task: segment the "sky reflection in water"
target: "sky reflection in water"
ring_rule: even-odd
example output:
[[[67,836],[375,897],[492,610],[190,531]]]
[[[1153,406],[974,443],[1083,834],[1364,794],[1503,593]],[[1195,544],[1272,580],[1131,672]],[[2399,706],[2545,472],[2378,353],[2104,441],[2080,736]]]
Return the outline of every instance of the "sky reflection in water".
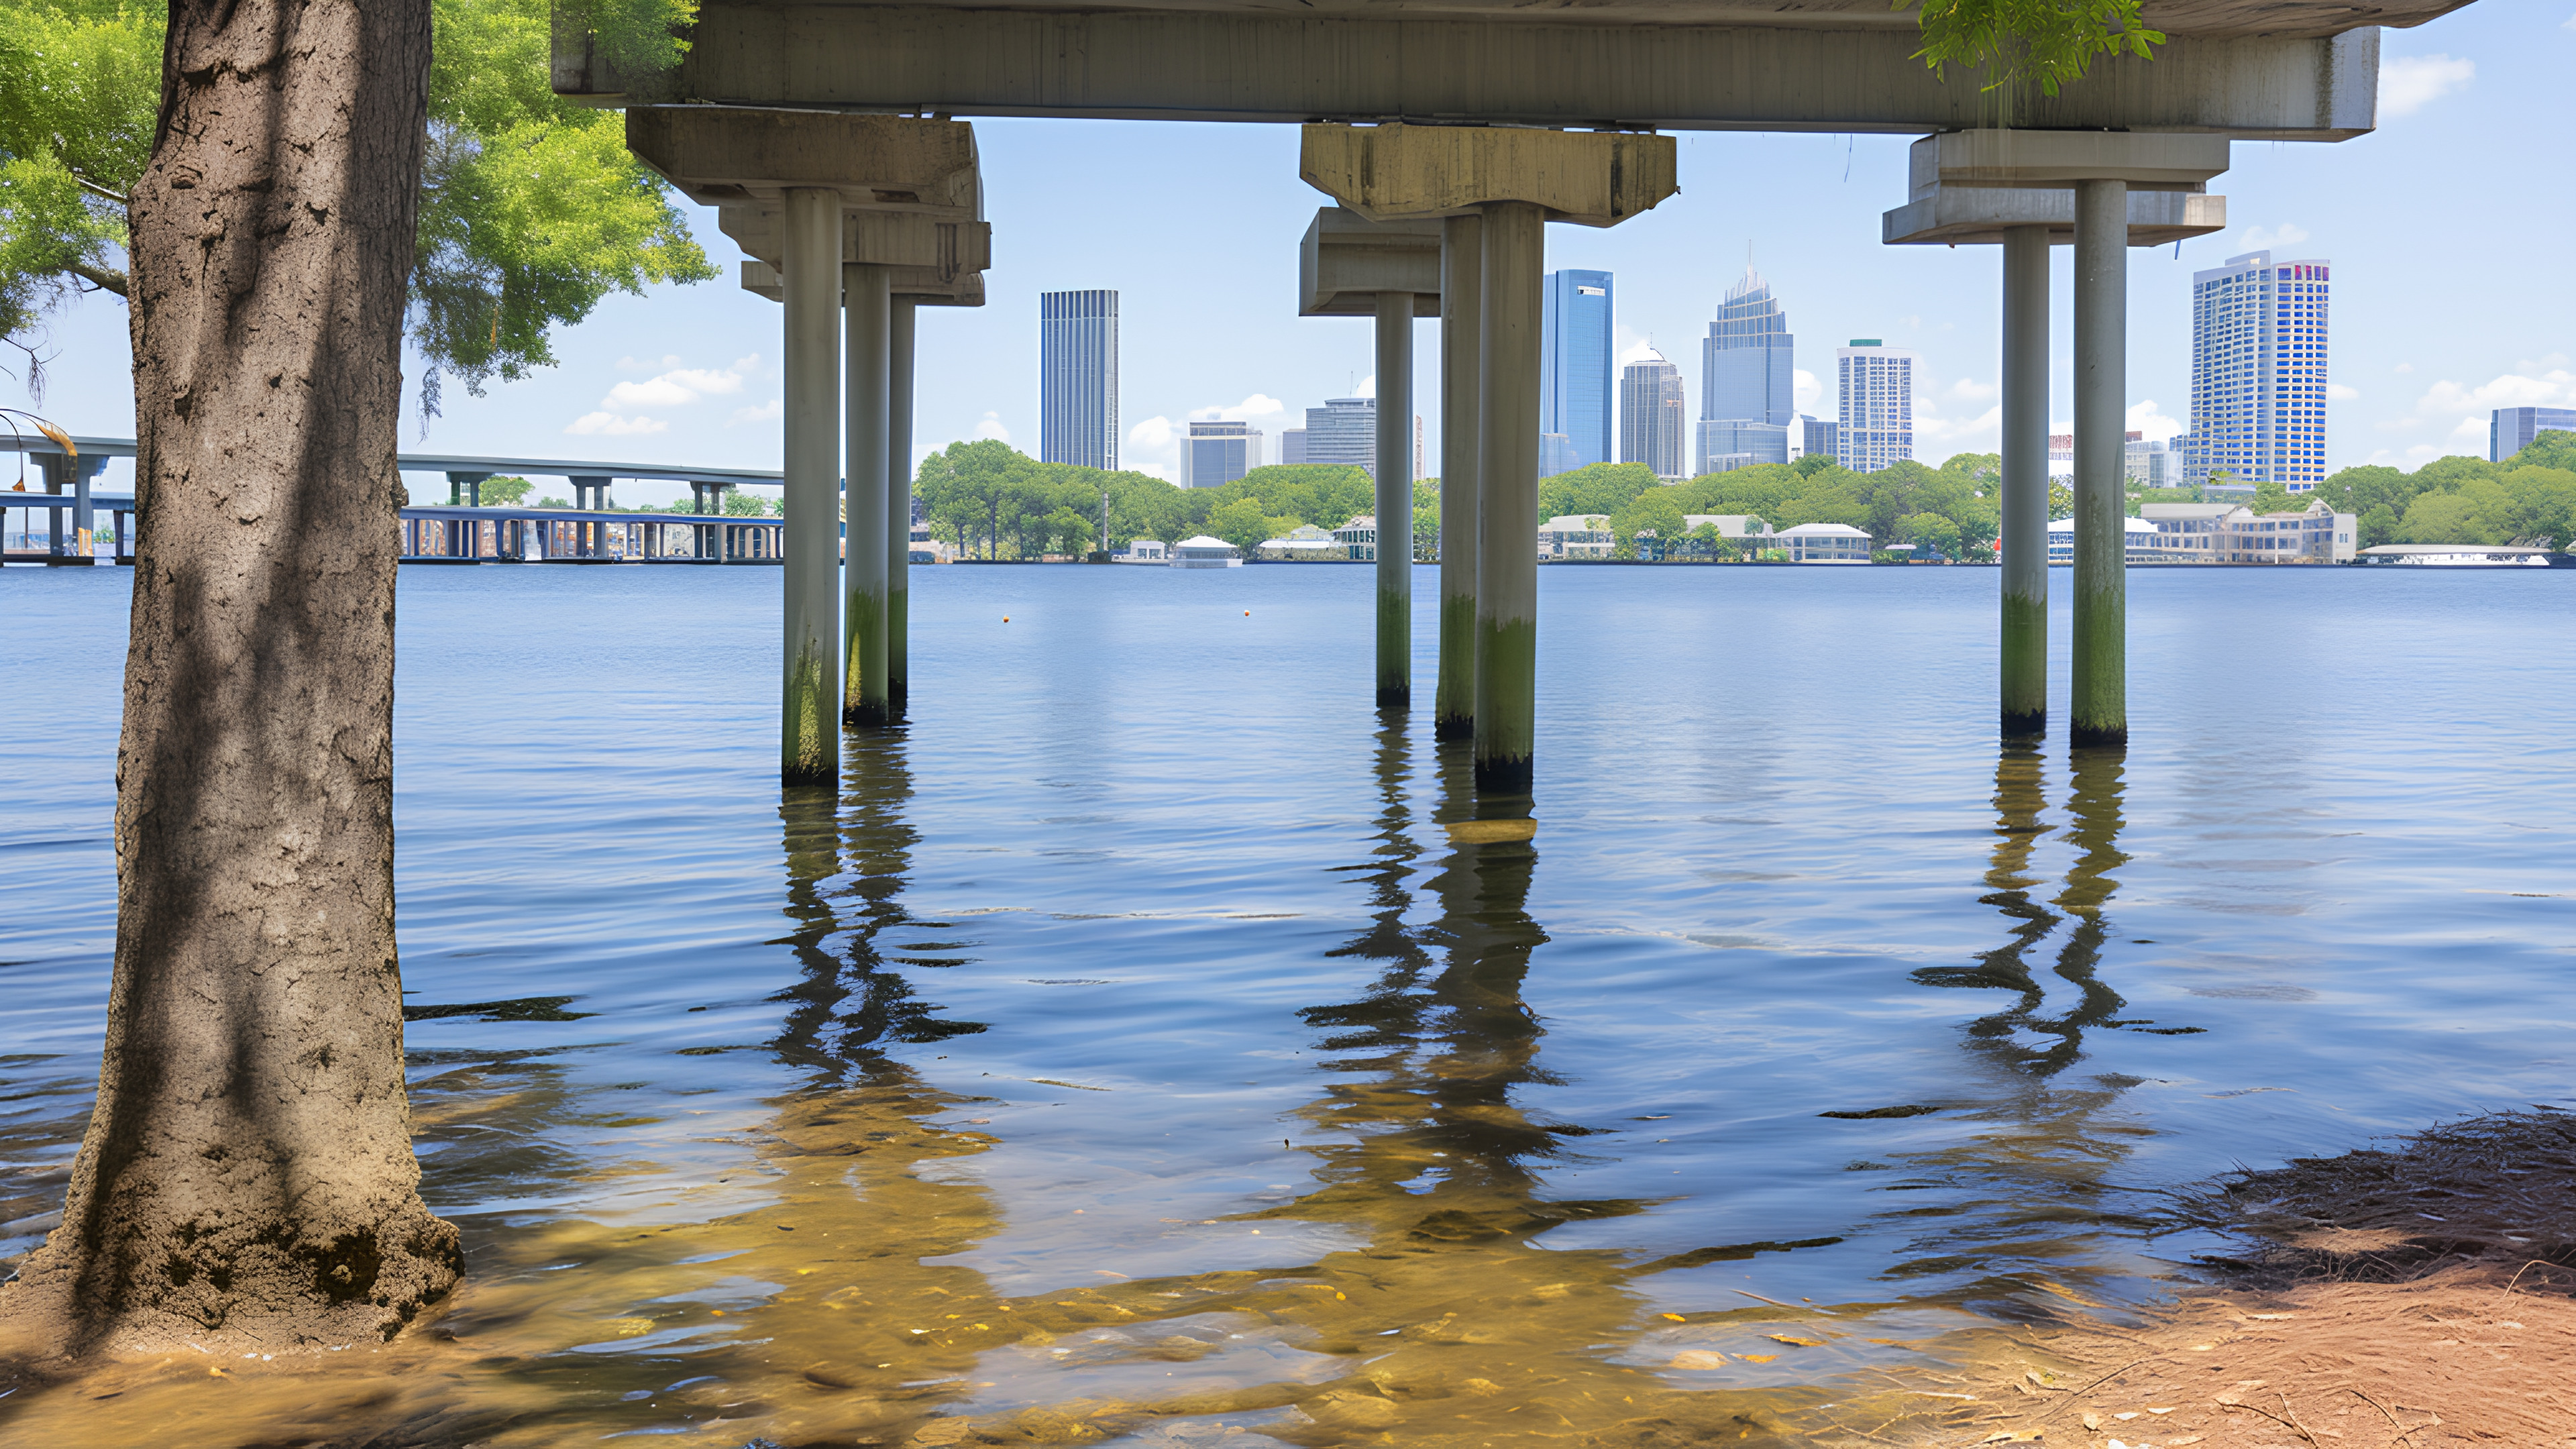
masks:
[[[2233,1164],[2342,1147],[2455,1112],[2563,1099],[2570,687],[2563,578],[2144,572],[2132,577],[2133,750],[2096,758],[1992,743],[1993,574],[1976,570],[1550,570],[1546,574],[1536,839],[1454,845],[1445,826],[1475,815],[1463,754],[1369,710],[1365,570],[919,569],[912,726],[854,740],[840,797],[768,783],[772,572],[502,569],[404,574],[398,733],[401,923],[426,1194],[468,1229],[471,1281],[432,1336],[317,1380],[252,1366],[215,1401],[194,1365],[126,1370],[116,1400],[59,1392],[0,1402],[0,1426],[69,1443],[180,1421],[207,1444],[381,1423],[426,1441],[544,1444],[614,1434],[904,1443],[986,1431],[1040,1441],[1504,1442],[1532,1425],[1618,1444],[1789,1441],[1898,1412],[1876,1377],[1943,1335],[2081,1300],[2109,1311],[2159,1292],[2202,1241],[2159,1231],[2162,1191]],[[112,921],[108,844],[122,577],[9,570],[28,775],[0,835],[17,880],[0,972],[0,1252],[23,1253],[47,1225],[91,1083]]]

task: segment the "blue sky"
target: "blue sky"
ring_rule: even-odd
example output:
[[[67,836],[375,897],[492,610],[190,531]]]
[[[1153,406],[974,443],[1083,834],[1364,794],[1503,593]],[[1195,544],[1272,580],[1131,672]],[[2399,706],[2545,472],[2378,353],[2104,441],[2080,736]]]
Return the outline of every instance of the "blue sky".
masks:
[[[2342,145],[2240,142],[2214,190],[2229,197],[2230,230],[2174,248],[2130,253],[2132,425],[2166,434],[2187,422],[2190,273],[2252,248],[2333,262],[2329,460],[2332,467],[2484,452],[2487,409],[2526,402],[2576,407],[2576,277],[2565,251],[2576,230],[2566,78],[2576,72],[2576,0],[2481,0],[2448,18],[2384,35],[2380,130]],[[1037,444],[1037,292],[1106,286],[1122,293],[1123,462],[1177,476],[1170,431],[1191,416],[1247,417],[1274,437],[1310,407],[1373,381],[1369,321],[1295,317],[1296,244],[1323,197],[1298,181],[1296,127],[978,119],[995,261],[986,308],[923,310],[915,439],[922,452],[960,438],[997,435],[1034,454]],[[1653,345],[1680,366],[1696,417],[1700,336],[1749,252],[1782,300],[1798,342],[1802,410],[1831,418],[1834,347],[1874,336],[1918,352],[1917,456],[1995,448],[1999,258],[1993,248],[1888,248],[1878,243],[1880,213],[1903,202],[1906,136],[1680,134],[1680,195],[1615,230],[1549,226],[1548,264],[1613,271],[1622,354]],[[442,419],[404,424],[405,450],[776,467],[780,311],[731,283],[737,255],[706,211],[691,220],[726,279],[613,299],[555,341],[561,366],[472,399],[451,384]],[[129,435],[132,416],[124,306],[94,295],[56,318],[45,413],[81,433]],[[2069,416],[2068,248],[2056,253],[2054,415]],[[1436,323],[1418,331],[1416,394],[1435,471],[1438,449]],[[661,502],[683,488],[623,483],[619,502]],[[0,382],[0,403],[27,403],[15,379]]]

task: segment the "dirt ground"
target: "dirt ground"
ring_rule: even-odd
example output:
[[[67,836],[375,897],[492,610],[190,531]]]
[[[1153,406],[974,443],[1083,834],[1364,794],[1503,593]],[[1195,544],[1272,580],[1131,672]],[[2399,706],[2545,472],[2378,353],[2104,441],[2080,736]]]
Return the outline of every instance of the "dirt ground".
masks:
[[[2542,1111],[2489,1116],[2430,1130],[2391,1149],[2292,1162],[2277,1170],[2237,1175],[2184,1202],[2186,1218],[2234,1237],[2243,1256],[2207,1262],[2211,1282],[2136,1328],[2068,1320],[2025,1336],[2027,1360],[1999,1357],[1975,1385],[1980,1410],[1957,1414],[1933,1442],[1948,1444],[2035,1442],[2100,1449],[2368,1449],[2465,1445],[2536,1449],[2576,1445],[2576,1259],[2576,1115]]]

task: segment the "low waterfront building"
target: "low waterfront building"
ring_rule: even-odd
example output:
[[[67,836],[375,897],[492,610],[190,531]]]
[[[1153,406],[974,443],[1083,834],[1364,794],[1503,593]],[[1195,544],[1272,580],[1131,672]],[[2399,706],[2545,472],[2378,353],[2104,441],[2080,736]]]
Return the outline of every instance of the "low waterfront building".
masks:
[[[1220,539],[1200,534],[1181,541],[1170,549],[1169,567],[1178,568],[1223,568],[1240,566],[1242,561],[1235,546]]]
[[[1785,550],[1791,563],[1840,564],[1866,564],[1870,561],[1871,537],[1866,531],[1850,525],[1837,523],[1809,523],[1782,530],[1761,540],[1762,548]]]
[[[1139,537],[1131,542],[1126,550],[1112,555],[1112,563],[1166,565],[1171,561],[1170,550],[1162,540],[1148,537]]]
[[[2392,544],[2375,546],[2359,553],[2358,562],[2370,566],[2470,567],[2475,568],[2523,567],[2546,567],[2571,561],[2564,555],[2553,556],[2544,547],[2525,545],[2448,544]]]
[[[1307,562],[1342,561],[1352,557],[1346,545],[1332,533],[1312,525],[1301,524],[1283,536],[1264,541],[1255,552],[1263,560]]]
[[[1655,529],[1641,529],[1634,538],[1636,557],[1645,562],[1719,558],[1719,550],[1700,534],[1704,528],[1713,532],[1718,539],[1734,545],[1739,555],[1750,556],[1769,545],[1770,525],[1759,517],[1744,515],[1685,515],[1681,534],[1667,543]]]
[[[2357,520],[2354,514],[2333,512],[2321,498],[2302,511],[2258,514],[2236,502],[2151,503],[2141,507],[2141,519],[2157,531],[2155,562],[2234,564],[2322,563],[2349,562],[2356,556]]]
[[[1538,536],[1538,555],[1542,561],[1610,558],[1616,545],[1608,517],[1601,515],[1563,515],[1548,520],[1541,525]]]
[[[2131,565],[2176,562],[2200,562],[2197,558],[2170,556],[2167,543],[2171,536],[2161,534],[2155,524],[2138,516],[2123,519],[2126,536],[2126,562]],[[2071,566],[2074,559],[2074,519],[2053,520],[2048,527],[2048,556],[2050,564]]]
[[[1345,550],[1344,557],[1352,560],[1371,561],[1376,560],[1378,531],[1374,514],[1362,514],[1354,517],[1330,534],[1331,539]]]

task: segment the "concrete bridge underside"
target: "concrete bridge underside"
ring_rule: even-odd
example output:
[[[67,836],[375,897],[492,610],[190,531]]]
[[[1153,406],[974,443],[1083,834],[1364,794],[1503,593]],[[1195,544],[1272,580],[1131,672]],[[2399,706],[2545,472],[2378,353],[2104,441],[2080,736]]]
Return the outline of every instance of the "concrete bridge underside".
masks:
[[[1985,127],[2219,132],[2248,139],[2343,140],[2373,127],[2379,26],[2420,24],[2467,0],[2401,0],[2379,5],[2298,0],[2150,0],[2145,13],[2170,37],[2153,61],[2111,59],[2054,98],[2028,94],[2006,115],[1970,73],[1935,78],[1918,58],[1916,17],[1873,0],[1817,0],[1758,6],[1718,0],[1632,0],[1540,10],[1496,3],[1247,4],[1205,0],[1112,8],[1041,1],[1004,9],[945,4],[762,3],[706,0],[684,65],[669,77],[615,75],[576,33],[559,29],[553,81],[558,93],[610,103],[679,101],[901,113],[1278,122],[1416,120],[1586,127],[1912,133]]]

